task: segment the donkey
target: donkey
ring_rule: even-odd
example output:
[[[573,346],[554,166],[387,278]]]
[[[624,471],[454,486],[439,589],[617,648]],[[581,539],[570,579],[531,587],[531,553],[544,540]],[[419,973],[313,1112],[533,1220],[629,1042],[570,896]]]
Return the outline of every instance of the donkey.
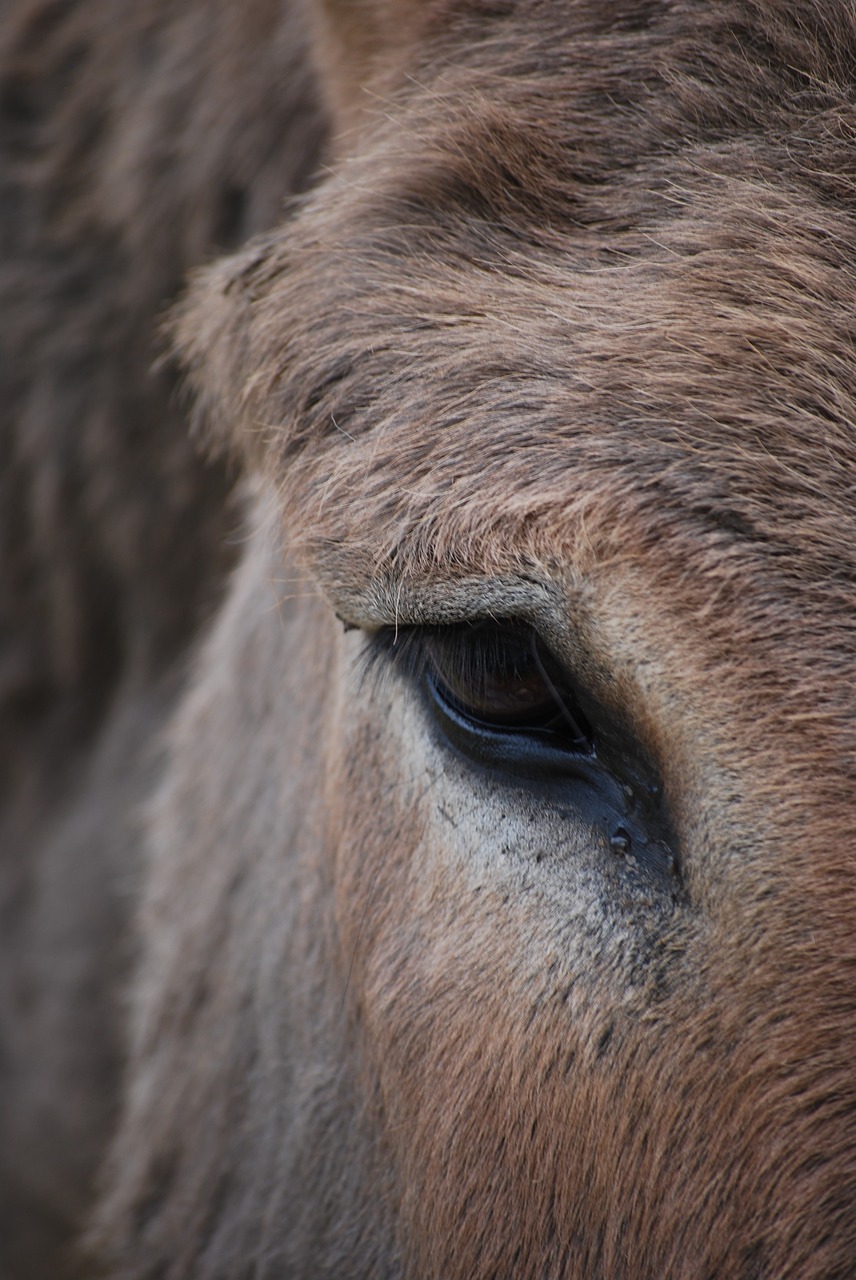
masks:
[[[4,655],[3,947],[2,1276],[101,1275],[119,1280],[321,1277],[830,1280],[856,1276],[856,514],[856,166],[856,10],[844,0],[216,0],[158,0],[118,21],[106,0],[21,0],[3,20],[5,391],[3,598],[13,636]]]

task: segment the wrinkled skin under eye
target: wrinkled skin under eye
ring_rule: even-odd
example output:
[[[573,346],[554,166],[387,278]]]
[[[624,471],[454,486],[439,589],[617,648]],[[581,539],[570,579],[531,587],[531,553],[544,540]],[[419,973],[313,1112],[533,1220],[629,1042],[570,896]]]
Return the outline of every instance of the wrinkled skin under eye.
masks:
[[[602,834],[604,846],[627,860],[629,866],[656,880],[675,900],[679,879],[675,840],[663,802],[661,783],[630,732],[592,698],[577,691],[571,678],[530,626],[514,622],[483,621],[444,627],[414,627],[375,634],[372,659],[385,658],[421,691],[430,719],[442,740],[474,765],[483,767],[512,786],[524,786],[553,810],[573,813]]]

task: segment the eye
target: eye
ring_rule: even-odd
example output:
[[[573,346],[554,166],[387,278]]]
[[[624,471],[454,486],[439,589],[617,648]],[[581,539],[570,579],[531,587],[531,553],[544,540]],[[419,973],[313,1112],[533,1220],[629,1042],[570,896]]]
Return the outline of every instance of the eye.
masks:
[[[485,761],[488,756],[500,757],[504,764],[538,765],[536,757],[560,771],[568,766],[563,762],[593,760],[596,754],[595,735],[568,675],[529,625],[511,621],[491,620],[442,627],[417,627],[376,632],[369,661],[382,656],[421,689],[446,736],[466,753]]]
[[[576,814],[602,835],[602,846],[657,884],[675,901],[679,876],[675,839],[663,801],[663,788],[655,769],[635,741],[631,728],[587,690],[578,692],[574,678],[552,654],[532,627],[516,621],[490,620],[449,626],[384,629],[375,633],[366,655],[365,673],[380,660],[395,667],[421,694],[439,740],[507,785],[524,788],[558,812]]]
[[[583,756],[594,754],[593,732],[562,670],[529,627],[484,623],[428,634],[425,645],[425,679],[428,690],[447,711],[469,722],[476,730],[536,737],[552,745]]]

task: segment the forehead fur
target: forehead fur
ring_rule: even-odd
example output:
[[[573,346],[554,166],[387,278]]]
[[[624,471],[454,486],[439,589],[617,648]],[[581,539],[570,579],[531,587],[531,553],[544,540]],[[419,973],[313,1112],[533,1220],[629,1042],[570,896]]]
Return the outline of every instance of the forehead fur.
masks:
[[[499,572],[579,549],[580,529],[599,558],[644,556],[694,580],[739,576],[745,608],[747,582],[804,619],[853,617],[854,554],[853,181],[851,142],[856,116],[847,61],[856,51],[853,12],[841,4],[717,4],[505,5],[467,42],[437,34],[415,53],[412,76],[379,110],[375,127],[283,230],[202,276],[176,319],[180,344],[212,433],[234,432],[280,487],[289,530],[329,581],[376,573]]]

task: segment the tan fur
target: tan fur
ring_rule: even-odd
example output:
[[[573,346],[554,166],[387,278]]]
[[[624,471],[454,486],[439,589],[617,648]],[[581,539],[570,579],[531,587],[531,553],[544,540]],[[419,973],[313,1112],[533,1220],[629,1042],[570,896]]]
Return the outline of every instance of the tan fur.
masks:
[[[111,1126],[85,1265],[117,1278],[391,1276],[842,1280],[854,1274],[856,1177],[854,793],[856,752],[853,127],[856,20],[848,4],[777,0],[346,4],[329,2],[305,15],[333,139],[330,166],[278,226],[198,273],[167,324],[193,391],[198,433],[247,475],[248,530],[239,563],[182,693],[168,663],[145,665],[108,708],[96,687],[76,750],[94,760],[130,724],[125,786],[145,801],[143,858],[108,829],[97,862],[127,881],[136,912],[124,1057],[116,1123],[100,1118],[86,1177]],[[658,770],[679,861],[680,883],[670,896],[624,870],[574,803],[478,769],[443,743],[408,680],[365,660],[368,635],[342,630],[333,613],[364,631],[488,616],[528,618]],[[154,183],[155,203],[175,192],[174,243],[229,149]],[[145,242],[125,187],[136,168],[108,146],[94,203]],[[230,82],[215,93],[201,73],[182,114],[196,137],[225,136]],[[67,808],[28,840],[54,877],[73,855]],[[40,950],[31,939],[14,950],[23,982],[40,956],[61,967],[69,946],[57,924]],[[91,825],[117,784],[103,757],[80,793]],[[308,106],[282,145],[319,158],[322,125]],[[217,536],[202,524],[190,537],[217,589]],[[107,430],[81,464],[116,486]],[[158,785],[141,762],[174,703]],[[123,560],[120,577],[131,595],[163,567]],[[180,464],[167,468],[177,511],[197,510]],[[51,1055],[50,1028],[19,1014],[29,1047]],[[124,912],[106,906],[99,937],[124,937]],[[154,102],[124,103],[115,119],[155,120]],[[177,256],[190,266],[217,240],[209,229]],[[61,928],[85,937],[86,912],[73,902]],[[195,614],[169,648],[170,663],[186,649]],[[46,438],[64,439],[56,408],[44,415]],[[212,65],[228,65],[229,39],[213,44]],[[54,365],[40,347],[31,384]],[[262,7],[247,28],[265,48]]]

